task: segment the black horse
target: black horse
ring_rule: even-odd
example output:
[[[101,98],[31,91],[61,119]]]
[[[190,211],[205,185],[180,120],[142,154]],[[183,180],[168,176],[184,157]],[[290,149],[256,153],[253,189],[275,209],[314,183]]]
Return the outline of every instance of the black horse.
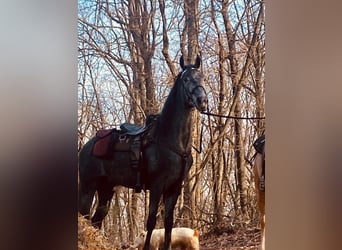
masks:
[[[208,102],[205,90],[202,85],[203,75],[198,69],[202,60],[197,56],[195,65],[184,65],[183,55],[179,60],[183,72],[179,73],[161,112],[149,133],[152,139],[142,149],[142,158],[141,163],[143,187],[150,191],[149,215],[147,222],[147,235],[144,250],[149,250],[151,235],[156,223],[156,217],[159,201],[162,195],[165,208],[165,216],[164,220],[165,236],[164,249],[170,249],[171,232],[173,225],[173,218],[174,208],[181,190],[182,182],[188,173],[193,161],[191,153],[192,141],[192,112],[195,108],[201,112],[206,111]],[[109,204],[114,192],[112,187],[120,185],[135,189],[136,183],[136,170],[126,164],[118,164],[118,160],[96,158],[91,153],[95,140],[94,138],[85,144],[79,155],[80,188],[79,193],[79,210],[82,215],[89,215],[92,202],[95,192],[98,191],[98,206],[95,214],[92,219],[92,223],[99,226],[108,212]]]

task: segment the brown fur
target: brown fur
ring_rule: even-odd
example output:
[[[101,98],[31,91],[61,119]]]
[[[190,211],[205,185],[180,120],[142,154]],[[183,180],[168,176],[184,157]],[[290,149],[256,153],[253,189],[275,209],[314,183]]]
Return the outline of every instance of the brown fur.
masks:
[[[253,169],[254,174],[255,186],[258,208],[260,213],[260,217],[261,231],[262,237],[261,250],[265,250],[265,190],[261,190],[260,187],[260,181],[262,173],[263,155],[259,153],[257,153],[255,157]]]
[[[178,248],[184,250],[199,250],[199,234],[198,230],[194,230],[189,228],[180,227],[182,228],[173,228],[171,236],[171,249]],[[150,250],[157,250],[163,248],[164,241],[164,237],[165,229],[156,229],[153,230],[150,242]],[[137,237],[133,245],[129,246],[134,249],[138,247],[138,250],[142,250],[145,242],[146,232],[144,231]]]

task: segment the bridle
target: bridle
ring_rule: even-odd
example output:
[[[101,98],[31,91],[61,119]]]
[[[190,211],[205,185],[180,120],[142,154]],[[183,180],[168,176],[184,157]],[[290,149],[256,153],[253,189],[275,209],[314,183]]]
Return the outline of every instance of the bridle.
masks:
[[[202,89],[206,95],[206,92],[203,86],[199,84],[197,85],[190,91],[186,88],[185,83],[187,83],[187,82],[184,78],[184,74],[189,70],[197,70],[196,68],[190,67],[191,68],[186,68],[181,74],[180,78],[182,81],[182,85],[185,93],[188,99],[189,103],[190,106],[192,107],[196,106],[195,103],[196,103],[194,99],[193,101],[193,96],[195,92],[198,88],[202,88]],[[192,79],[189,81],[194,81],[193,78],[191,77]]]

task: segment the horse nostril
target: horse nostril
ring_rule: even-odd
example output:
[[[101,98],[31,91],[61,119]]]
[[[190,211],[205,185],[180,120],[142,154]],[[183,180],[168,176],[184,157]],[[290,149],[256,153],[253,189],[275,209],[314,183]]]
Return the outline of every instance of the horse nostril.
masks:
[[[206,109],[208,102],[208,100],[206,96],[199,96],[198,98],[197,96],[197,101],[202,110]]]

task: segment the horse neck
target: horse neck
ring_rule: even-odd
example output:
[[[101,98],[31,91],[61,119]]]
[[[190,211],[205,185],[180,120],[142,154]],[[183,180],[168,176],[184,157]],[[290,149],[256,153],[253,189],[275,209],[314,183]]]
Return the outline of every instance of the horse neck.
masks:
[[[182,91],[179,90],[177,91],[172,90],[163,108],[159,121],[159,127],[157,135],[157,140],[166,143],[170,144],[179,148],[182,150],[187,150],[191,147],[192,131],[192,108],[185,103],[182,95]]]

